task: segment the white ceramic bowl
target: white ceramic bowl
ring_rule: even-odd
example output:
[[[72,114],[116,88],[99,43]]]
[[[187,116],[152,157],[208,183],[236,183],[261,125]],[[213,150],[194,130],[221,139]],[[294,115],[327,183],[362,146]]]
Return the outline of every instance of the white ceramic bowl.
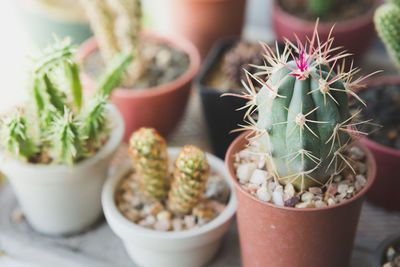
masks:
[[[22,210],[28,221],[34,229],[41,233],[53,235],[70,234],[82,231],[96,221],[102,213],[101,202],[101,190],[108,173],[108,168],[114,154],[122,140],[124,129],[122,117],[114,105],[108,107],[113,129],[108,141],[96,154],[89,158],[85,159],[71,167],[64,165],[48,165],[27,163],[9,156],[0,150],[0,169],[7,176],[16,195]]]
[[[218,250],[221,239],[231,223],[236,210],[236,200],[232,184],[229,178],[223,161],[215,156],[207,153],[206,156],[209,164],[212,170],[222,175],[229,186],[231,190],[229,202],[223,212],[213,220],[207,224],[198,228],[176,232],[162,232],[145,228],[131,222],[122,215],[117,208],[114,197],[116,188],[120,181],[131,169],[131,163],[127,161],[111,178],[107,180],[104,186],[102,194],[102,203],[106,219],[112,229],[122,240],[128,253],[134,262],[143,267],[195,267],[202,266],[212,259]],[[175,160],[181,148],[168,148],[168,152],[169,160]]]

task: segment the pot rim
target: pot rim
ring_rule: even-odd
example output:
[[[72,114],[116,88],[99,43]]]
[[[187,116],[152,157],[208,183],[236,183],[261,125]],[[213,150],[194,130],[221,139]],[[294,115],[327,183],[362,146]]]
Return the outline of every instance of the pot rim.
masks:
[[[236,211],[237,201],[234,192],[234,187],[226,171],[223,160],[207,152],[205,153],[211,169],[218,170],[219,174],[223,176],[224,179],[230,187],[230,195],[228,203],[222,213],[208,223],[198,228],[174,232],[165,232],[149,229],[138,225],[130,221],[121,214],[116,205],[114,197],[116,188],[120,181],[132,168],[130,160],[127,160],[112,177],[108,178],[103,188],[102,195],[102,204],[105,216],[110,226],[117,235],[123,240],[129,240],[136,236],[140,236],[145,238],[163,240],[180,240],[200,236],[213,230],[221,226],[231,220]],[[181,147],[168,147],[168,157],[175,158],[181,149]],[[120,232],[125,234],[121,235],[120,236]],[[115,228],[121,229],[117,231]]]
[[[387,248],[391,245],[394,244],[399,244],[400,242],[400,232],[398,232],[388,236],[382,241],[380,242],[373,255],[373,267],[382,267],[382,258],[385,256]]]
[[[107,157],[111,153],[115,151],[121,142],[125,128],[122,117],[120,113],[117,109],[114,104],[108,103],[106,108],[109,110],[109,115],[112,120],[113,124],[112,130],[106,144],[103,145],[100,150],[90,157],[73,164],[72,167],[64,164],[37,164],[33,163],[25,162],[20,159],[9,156],[6,152],[0,150],[0,161],[7,161],[6,165],[11,164],[15,166],[23,166],[23,168],[30,169],[34,171],[46,172],[69,171],[77,171],[88,166],[93,164]],[[45,179],[46,175],[43,175],[43,179]],[[52,177],[52,179],[56,179],[58,177]]]
[[[369,90],[373,87],[375,87],[385,85],[399,85],[400,87],[400,76],[398,75],[385,75],[381,76],[375,77],[367,82],[365,87],[359,89],[358,92],[363,92],[361,91]],[[387,146],[381,144],[368,138],[369,137],[362,138],[362,142],[366,144],[367,146],[371,147],[375,150],[377,150],[395,157],[400,157],[400,150]]]
[[[375,2],[372,6],[370,10],[365,13],[350,19],[343,20],[336,22],[328,22],[320,21],[318,27],[320,32],[326,31],[330,31],[333,25],[335,34],[342,32],[346,32],[351,31],[358,29],[360,25],[364,25],[370,23],[374,15],[375,9],[381,4],[381,0],[375,0]],[[273,15],[276,17],[282,17],[284,21],[287,21],[291,24],[298,25],[302,25],[303,28],[315,28],[315,22],[303,19],[289,13],[282,9],[279,4],[279,0],[274,0],[273,9]]]
[[[160,95],[167,94],[180,88],[191,81],[198,71],[200,67],[200,55],[196,47],[188,40],[176,35],[168,36],[156,33],[147,32],[143,32],[144,37],[160,41],[170,46],[171,47],[182,51],[189,56],[189,67],[182,75],[168,83],[152,87],[146,88],[129,89],[118,87],[113,90],[112,95],[114,97],[129,98],[145,98]],[[84,62],[89,55],[98,50],[98,44],[94,36],[87,40],[79,47],[77,56],[81,66]],[[81,71],[81,76],[88,84],[92,89],[95,85],[95,82],[85,71]]]
[[[225,162],[230,178],[233,182],[236,189],[240,191],[249,198],[257,202],[262,205],[287,211],[298,212],[314,212],[331,210],[342,206],[351,204],[360,198],[365,195],[372,185],[375,179],[376,175],[376,161],[368,147],[361,143],[357,141],[355,145],[361,149],[365,153],[367,162],[365,163],[368,167],[368,176],[367,183],[361,191],[357,195],[346,201],[330,206],[323,207],[317,208],[298,208],[281,206],[268,202],[260,200],[243,189],[239,183],[233,168],[233,151],[250,132],[246,131],[237,137],[232,143],[229,148],[226,154],[225,158]]]

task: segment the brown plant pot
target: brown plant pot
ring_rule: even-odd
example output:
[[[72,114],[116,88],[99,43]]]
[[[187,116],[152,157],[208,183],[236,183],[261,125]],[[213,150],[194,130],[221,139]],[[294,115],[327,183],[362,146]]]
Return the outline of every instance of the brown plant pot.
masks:
[[[132,132],[141,127],[152,127],[158,130],[162,136],[166,136],[173,130],[183,115],[189,98],[192,80],[197,73],[200,67],[200,57],[197,49],[190,41],[176,36],[168,37],[147,33],[143,37],[159,40],[171,46],[188,54],[190,63],[187,71],[181,76],[169,83],[149,88],[137,89],[115,88],[112,93],[111,100],[117,107],[122,114],[125,124],[124,142],[127,142]],[[92,53],[98,49],[98,45],[95,38],[90,38],[80,46],[78,53],[78,58],[82,63]],[[95,82],[85,72],[81,72],[81,78],[84,89],[91,93],[95,87]]]
[[[377,175],[376,181],[367,195],[367,199],[375,204],[390,210],[400,210],[400,194],[397,192],[400,187],[400,178],[398,170],[400,163],[400,150],[382,145],[368,138],[364,138],[360,141],[369,148],[375,157],[377,164]],[[365,88],[364,87],[361,91],[384,85],[398,85],[400,91],[400,76],[381,76],[370,80]]]
[[[204,59],[214,42],[221,38],[229,36],[239,36],[242,30],[244,19],[246,0],[170,0],[171,19],[174,30],[176,32],[190,40],[196,45],[200,52],[201,58]]]
[[[335,22],[319,22],[318,32],[322,42],[326,40],[333,25],[335,25],[333,33],[334,39],[334,47],[341,46],[346,50],[354,55],[353,58],[356,60],[360,60],[367,51],[375,35],[373,19],[374,12],[376,8],[381,3],[377,0],[373,8],[368,12],[353,19]],[[303,44],[307,41],[307,36],[311,38],[315,27],[315,21],[309,21],[295,16],[283,10],[279,4],[279,0],[274,0],[272,17],[274,30],[278,40],[283,41],[285,37],[294,42],[296,42],[295,33]]]
[[[232,143],[226,155],[225,161],[230,176],[235,185],[235,190],[238,202],[237,217],[243,266],[251,267],[260,266],[286,267],[290,266],[303,267],[345,267],[349,265],[357,226],[361,209],[365,194],[371,186],[375,178],[376,168],[375,161],[370,151],[363,145],[358,142],[357,146],[363,150],[367,157],[368,175],[367,185],[354,197],[344,203],[322,208],[307,208],[303,209],[278,206],[258,199],[245,191],[238,182],[233,165],[234,161],[234,155],[245,147],[248,142],[245,137],[249,133],[245,132]]]

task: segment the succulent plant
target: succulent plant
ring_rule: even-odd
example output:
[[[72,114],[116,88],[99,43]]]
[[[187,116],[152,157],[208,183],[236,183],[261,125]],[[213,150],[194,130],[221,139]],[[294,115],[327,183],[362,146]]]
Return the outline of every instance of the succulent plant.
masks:
[[[268,168],[278,181],[285,184],[290,182],[300,191],[312,186],[322,185],[335,175],[341,171],[345,164],[349,164],[351,169],[351,160],[346,157],[345,152],[354,139],[363,133],[355,128],[362,122],[355,120],[358,113],[351,115],[349,111],[348,94],[362,101],[354,92],[365,78],[371,75],[353,80],[354,75],[359,71],[351,66],[349,71],[344,71],[345,63],[339,68],[336,74],[334,70],[339,60],[343,60],[348,54],[332,47],[333,39],[329,36],[325,43],[320,43],[317,31],[317,23],[312,37],[305,46],[298,41],[296,45],[287,41],[285,51],[279,54],[278,48],[276,54],[268,45],[264,46],[265,52],[266,66],[259,66],[260,72],[255,74],[247,73],[248,84],[244,83],[246,91],[241,97],[248,99],[246,116],[249,124],[242,129],[251,129],[254,134],[253,138],[259,138],[261,152],[266,156]],[[254,111],[258,112],[257,121],[251,116]],[[254,80],[261,89],[254,87]],[[260,75],[266,75],[266,80],[262,79]]]
[[[115,55],[121,52],[134,49],[136,57],[127,71],[128,76],[124,78],[124,84],[131,87],[146,71],[148,67],[142,58],[141,48],[142,44],[140,36],[141,34],[142,13],[140,0],[81,0],[89,19],[91,27],[95,35],[99,45],[101,54],[105,62],[109,63],[113,59]]]
[[[400,0],[391,0],[386,3],[382,5],[375,11],[374,20],[375,26],[379,36],[384,43],[387,51],[395,64],[398,70],[400,70]]]
[[[78,160],[91,156],[102,144],[101,140],[107,132],[106,106],[109,95],[133,57],[132,52],[126,52],[116,56],[102,77],[93,98],[88,99],[87,103],[83,103],[82,88],[79,77],[79,67],[74,58],[75,49],[72,47],[69,38],[62,41],[58,41],[53,45],[49,47],[34,61],[29,88],[31,89],[27,105],[12,114],[8,114],[2,119],[1,130],[1,142],[2,148],[12,155],[32,162],[47,163],[51,162],[71,165]]]
[[[152,128],[141,128],[133,133],[129,142],[129,153],[132,159],[132,162],[140,184],[141,191],[147,198],[162,201],[167,195],[169,187],[168,160],[165,140]]]
[[[197,203],[198,203],[204,192],[209,172],[209,167],[204,153],[197,147],[190,145],[186,145],[181,150],[175,163],[174,178],[168,196],[168,206],[171,211],[177,214],[186,214],[190,212]]]
[[[308,9],[311,14],[316,17],[322,17],[326,15],[327,15],[327,13],[331,12],[334,7],[335,9],[336,3],[337,5],[338,0],[322,0],[324,1],[318,0],[307,0]]]

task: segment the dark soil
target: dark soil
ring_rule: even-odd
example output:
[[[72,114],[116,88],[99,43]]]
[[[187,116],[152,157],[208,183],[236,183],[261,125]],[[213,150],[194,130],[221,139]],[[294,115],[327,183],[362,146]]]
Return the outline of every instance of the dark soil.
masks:
[[[241,92],[244,90],[240,80],[246,81],[245,73],[243,67],[251,73],[259,71],[255,68],[248,65],[250,64],[257,65],[263,65],[263,58],[262,56],[263,50],[260,44],[252,43],[243,40],[242,39],[221,54],[214,65],[205,78],[205,84],[206,86],[222,92],[232,91],[237,92]]]
[[[361,118],[363,120],[370,119],[374,122],[382,126],[381,130],[375,125],[365,125],[366,129],[363,131],[369,132],[373,132],[367,137],[376,142],[389,147],[397,149],[400,149],[400,86],[394,85],[390,85],[388,86],[374,87],[367,90],[363,91],[358,94],[367,103],[367,107],[364,107],[361,103],[355,104],[362,109]]]
[[[188,70],[190,61],[188,55],[182,51],[172,48],[167,45],[154,40],[147,39],[143,47],[142,55],[149,66],[148,72],[136,82],[132,89],[145,89],[169,83],[181,76]],[[96,51],[88,56],[83,65],[83,69],[89,76],[95,80],[98,78],[104,69],[104,62],[100,54],[99,50]]]
[[[352,19],[356,17],[364,14],[371,10],[374,4],[378,0],[336,0],[335,5],[332,9],[326,16],[320,17],[320,21],[335,22]],[[313,21],[317,19],[309,10],[307,0],[279,0],[279,3],[282,9],[289,13],[306,20]],[[326,0],[319,0],[322,1]]]

